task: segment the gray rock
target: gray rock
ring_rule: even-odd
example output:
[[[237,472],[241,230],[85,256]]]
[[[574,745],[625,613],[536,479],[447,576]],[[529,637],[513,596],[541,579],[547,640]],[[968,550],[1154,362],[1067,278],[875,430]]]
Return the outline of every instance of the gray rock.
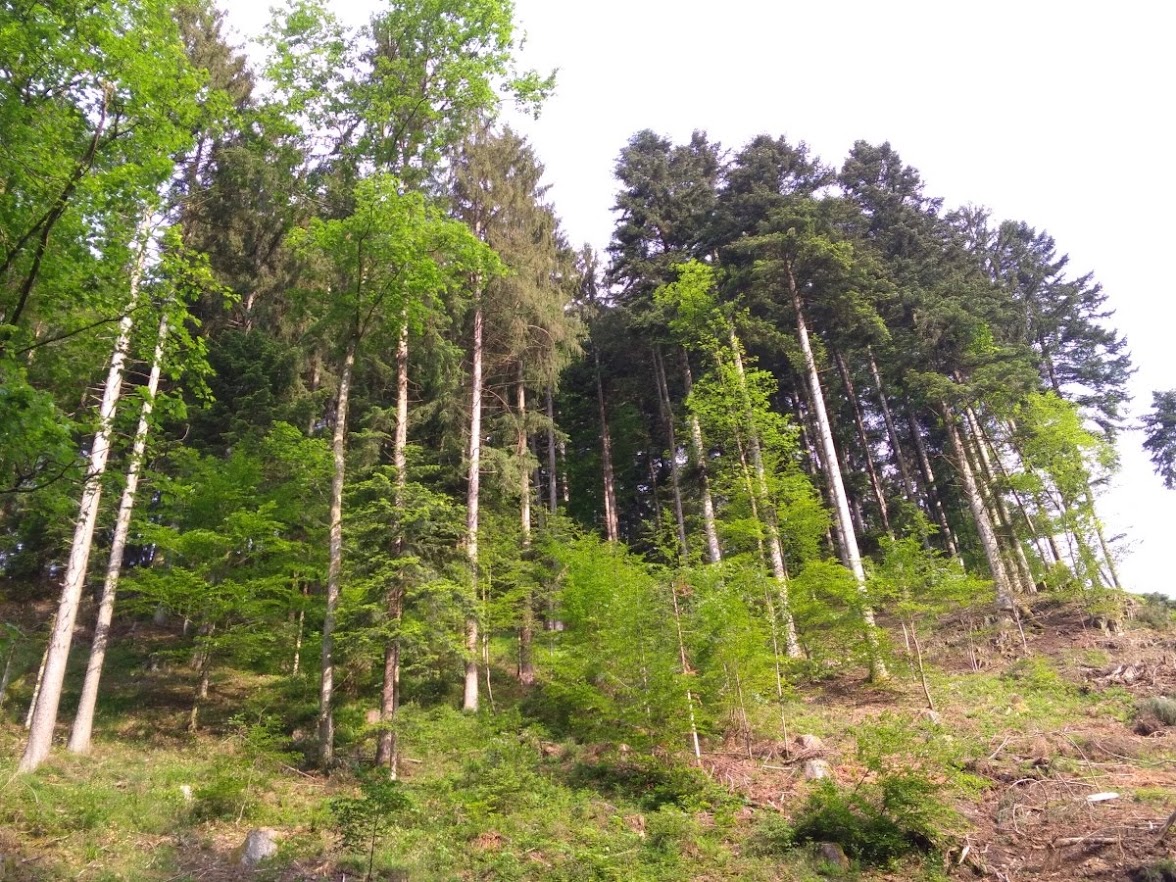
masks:
[[[267,828],[258,828],[249,832],[242,847],[240,864],[244,866],[255,866],[263,860],[276,854],[278,848],[274,831]]]
[[[850,862],[840,844],[829,842],[822,842],[817,847],[817,857],[821,864],[818,872],[827,875],[840,875],[850,870]]]
[[[936,711],[929,709],[923,709],[919,714],[919,718],[927,721],[935,725],[942,725],[942,720],[941,715]]]
[[[803,752],[817,754],[824,753],[825,747],[821,739],[817,736],[809,734],[803,734],[798,737],[799,746]]]
[[[816,780],[831,777],[832,771],[827,761],[820,759],[812,759],[805,762],[804,775],[807,780]]]

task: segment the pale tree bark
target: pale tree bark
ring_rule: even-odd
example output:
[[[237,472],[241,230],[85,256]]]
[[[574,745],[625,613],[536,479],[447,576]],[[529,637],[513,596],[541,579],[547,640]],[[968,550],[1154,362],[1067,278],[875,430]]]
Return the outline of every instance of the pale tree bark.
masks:
[[[547,457],[548,479],[547,487],[549,512],[553,515],[557,513],[558,499],[557,461],[557,452],[553,392],[549,384],[546,391],[547,441]]]
[[[333,640],[338,605],[341,592],[343,547],[342,532],[342,508],[345,479],[347,424],[350,387],[358,343],[357,336],[353,334],[348,343],[340,375],[333,438],[333,471],[329,523],[329,557],[321,651],[320,701],[318,725],[320,765],[326,768],[334,762],[333,687],[334,683]]]
[[[527,426],[526,394],[523,363],[518,363],[518,374],[516,384],[516,407],[518,422],[518,433],[516,441],[516,453],[520,467],[520,523],[522,546],[521,553],[525,556],[530,552],[532,525],[530,471],[524,465],[529,449]],[[534,633],[534,591],[528,587],[523,600],[522,619],[519,630],[519,653],[517,674],[519,681],[525,685],[534,684],[535,678],[532,648]]]
[[[888,505],[871,449],[858,396],[846,363],[840,352],[834,352],[834,358],[840,374],[850,403],[859,440],[863,452],[871,487],[885,531],[893,536]]]
[[[729,340],[748,430],[747,445],[756,482],[756,492],[752,495],[757,498],[760,520],[766,530],[769,557],[781,607],[781,617],[784,625],[786,654],[791,658],[799,658],[803,656],[790,607],[788,577],[781,544],[776,508],[769,490],[758,432],[754,423],[740,343],[733,327],[729,327]]]
[[[696,414],[691,413],[690,418],[691,443],[696,469],[698,473],[708,562],[717,564],[723,558],[718,535],[714,505],[710,490],[707,469],[707,457],[699,420]],[[692,378],[688,359],[683,353],[683,365],[687,397],[690,393],[692,388]]]
[[[398,760],[395,721],[400,699],[400,641],[398,634],[385,643],[380,712],[381,728],[377,740],[376,765],[388,767],[392,778],[397,778]],[[406,312],[402,316],[396,356],[397,374],[397,414],[393,453],[393,462],[395,470],[395,509],[402,515],[406,504],[407,466],[409,329]],[[403,615],[404,585],[398,583],[387,588],[387,616],[397,629]],[[399,558],[404,552],[403,530],[398,526],[395,541],[395,553]]]
[[[666,429],[669,448],[671,471],[671,483],[678,542],[683,561],[688,560],[689,550],[682,499],[676,435],[674,425],[674,418],[662,356],[658,348],[654,346],[653,353],[656,382],[659,394],[659,403]]]
[[[86,753],[90,749],[94,714],[110,631],[118,584],[150,426],[150,419],[160,380],[165,346],[169,330],[166,314],[160,321],[158,337],[135,435],[123,493],[120,501],[104,584],[92,640],[87,670],[68,746],[72,753]]]
[[[976,453],[978,465],[977,476],[984,481],[984,496],[994,515],[993,522],[999,526],[1012,563],[1008,568],[1010,577],[1014,579],[1020,592],[1030,594],[1037,592],[1031,568],[1015,529],[1004,496],[996,490],[994,483],[1000,458],[990,448],[986,434],[975,412],[970,406],[966,406],[963,412],[966,434],[972,438],[972,448]]]
[[[598,350],[594,346],[593,351],[601,433],[602,453],[602,474],[604,497],[604,514],[606,539],[610,542],[617,542],[619,538],[619,523],[617,508],[611,434],[608,425],[606,404]]]
[[[680,671],[684,678],[690,677],[694,672],[689,663],[681,620],[681,610],[678,598],[678,588],[676,583],[672,583],[670,587],[679,653]],[[695,714],[695,700],[692,689],[687,685],[685,692],[692,751],[697,762],[701,767],[701,749]]]
[[[18,768],[19,772],[30,772],[36,769],[49,754],[60,702],[70,647],[89,560],[102,492],[102,481],[110,451],[115,411],[121,392],[135,309],[138,303],[150,232],[150,218],[145,216],[137,233],[138,251],[130,268],[128,309],[120,322],[99,411],[99,425],[93,441],[55,623],[46,653],[44,670],[30,720],[28,742]]]
[[[479,601],[479,553],[478,542],[480,476],[484,315],[480,293],[476,292],[473,333],[471,377],[471,405],[467,500],[467,557],[469,565],[472,591],[470,598],[471,608],[465,620],[465,647],[466,653],[463,704],[463,712],[477,712],[479,703],[478,658],[479,642],[479,623],[475,608]]]
[[[908,409],[907,414],[908,424],[926,490],[925,496],[929,507],[933,512],[939,527],[944,537],[949,553],[953,559],[962,560],[957,543],[946,514],[934,473],[919,424],[913,413]]]
[[[867,594],[866,578],[849,509],[848,499],[843,482],[815,359],[810,341],[801,298],[794,276],[789,268],[788,275],[789,290],[796,315],[797,330],[826,467],[826,474],[834,500],[836,517],[841,529],[841,536],[848,565],[862,594]],[[862,613],[870,652],[871,677],[878,680],[888,678],[888,673],[880,655],[877,629],[872,608],[864,604]]]
[[[961,434],[951,409],[944,403],[945,425],[955,456],[958,471],[996,589],[999,598],[1008,598],[1011,604],[1012,589],[995,529],[971,466]]]

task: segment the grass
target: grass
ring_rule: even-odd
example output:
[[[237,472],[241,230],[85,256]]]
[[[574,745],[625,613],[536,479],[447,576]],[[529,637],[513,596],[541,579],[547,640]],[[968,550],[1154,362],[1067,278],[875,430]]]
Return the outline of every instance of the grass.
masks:
[[[521,692],[504,671],[495,671],[499,712],[464,715],[447,703],[405,704],[398,720],[404,800],[382,820],[372,861],[378,879],[625,880],[815,880],[823,869],[795,834],[814,786],[777,753],[751,760],[714,738],[709,744],[711,773],[698,772],[687,759],[562,738],[529,713]],[[367,850],[343,845],[335,806],[341,798],[363,801],[360,773],[370,765],[375,733],[364,721],[365,704],[353,699],[338,713],[340,766],[327,778],[309,768],[316,685],[313,680],[219,669],[199,735],[184,732],[192,675],[182,664],[155,672],[142,664],[148,647],[125,647],[112,655],[112,693],[103,699],[93,756],[78,759],[59,749],[34,776],[13,775],[24,733],[18,717],[27,699],[26,683],[18,684],[0,726],[0,881],[127,879],[151,882],[216,881],[250,828],[267,825],[281,832],[280,858],[262,878],[328,872],[361,881],[367,870]],[[1079,732],[1069,752],[1057,737],[1040,764],[1029,748],[1040,733],[1075,733],[1087,724],[1098,737],[1118,725],[1127,738],[1137,700],[1121,687],[1092,691],[1081,684],[1075,661],[1098,667],[1111,658],[1100,648],[1082,654],[1009,662],[1000,670],[959,673],[931,667],[931,688],[944,718],[941,726],[919,718],[920,691],[898,664],[894,681],[882,690],[848,677],[797,686],[783,706],[790,738],[811,733],[824,739],[851,815],[863,815],[858,796],[884,806],[885,785],[914,770],[926,776],[947,817],[977,817],[1008,797],[1010,817],[1017,817],[1017,799],[1046,796],[1091,771],[1092,750]],[[773,695],[751,708],[757,743],[770,750],[784,738]],[[940,879],[940,857],[903,857],[895,850],[890,878]],[[1119,788],[1141,810],[1165,810],[1172,791],[1143,781]],[[932,826],[913,827],[915,840],[947,848],[958,831],[936,814]],[[1015,778],[1039,782],[1011,790],[969,761],[990,756]],[[1087,811],[1066,791],[1056,804]]]

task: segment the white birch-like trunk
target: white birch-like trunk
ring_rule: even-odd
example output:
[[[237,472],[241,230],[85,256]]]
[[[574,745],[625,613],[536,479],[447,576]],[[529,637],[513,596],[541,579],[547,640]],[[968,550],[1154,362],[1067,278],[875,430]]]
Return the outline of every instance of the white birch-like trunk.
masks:
[[[345,480],[347,421],[350,386],[358,342],[354,334],[348,343],[340,375],[333,441],[333,471],[330,510],[328,574],[321,651],[320,705],[318,725],[320,765],[325,768],[332,765],[334,758],[333,685],[333,636],[341,588],[343,547],[342,532],[342,507]]]
[[[690,418],[691,446],[699,476],[700,489],[708,563],[718,563],[723,558],[717,530],[715,511],[709,485],[707,470],[707,460],[700,423],[696,414],[691,413]],[[687,397],[692,389],[692,378],[689,363],[684,356],[683,363]]]
[[[516,385],[516,407],[518,422],[518,432],[516,442],[516,453],[520,467],[520,521],[522,552],[525,556],[530,549],[532,526],[530,470],[524,466],[529,449],[527,430],[526,392],[523,363],[519,361]],[[519,653],[517,674],[519,681],[525,685],[532,685],[535,680],[532,648],[534,632],[534,603],[533,590],[529,587],[524,595],[519,636]]]
[[[616,543],[619,539],[619,522],[617,509],[611,435],[607,420],[607,412],[598,351],[594,347],[595,373],[601,429],[602,457],[602,473],[604,496],[604,515],[606,540]]]
[[[150,217],[145,216],[135,237],[139,248],[130,271],[128,307],[120,322],[99,412],[99,427],[94,437],[55,623],[46,654],[45,666],[31,716],[28,742],[18,768],[20,772],[33,772],[50,753],[76,618],[87,571],[102,491],[102,481],[110,450],[116,406],[120,396],[133,323],[133,313],[138,304],[140,287],[148,247]]]
[[[94,714],[109,636],[118,584],[150,426],[150,419],[160,380],[166,340],[169,330],[166,314],[160,321],[158,337],[134,440],[124,488],[119,507],[102,594],[92,640],[87,670],[68,746],[72,753],[86,753],[90,750]]]
[[[398,771],[396,734],[394,726],[399,704],[400,643],[398,635],[385,645],[383,679],[381,693],[380,718],[382,727],[377,740],[376,765],[388,767],[391,777],[395,779]],[[394,439],[393,461],[395,469],[395,507],[398,512],[403,512],[407,482],[407,462],[409,330],[407,312],[403,313],[396,355],[397,373],[397,418]],[[387,613],[390,620],[398,624],[402,618],[404,590],[398,583],[387,588]],[[403,536],[398,534],[395,544],[396,556],[403,554]]]
[[[996,470],[994,462],[999,463],[998,457],[990,454],[986,435],[972,407],[965,407],[963,412],[966,434],[971,437],[978,460],[978,478],[983,478],[986,486],[982,490],[986,504],[990,504],[994,525],[999,525],[1006,538],[1006,544],[1012,559],[1008,568],[1010,579],[1015,580],[1017,589],[1024,593],[1036,593],[1036,587],[1028,560],[1014,528],[1004,499],[993,486]]]
[[[479,623],[473,608],[479,601],[479,555],[478,542],[481,436],[484,314],[480,294],[476,294],[474,320],[471,377],[471,405],[467,505],[467,551],[472,589],[470,600],[472,606],[465,623],[465,645],[466,653],[463,704],[463,712],[477,712],[479,703],[478,658],[479,642]]]
[[[760,519],[768,535],[768,552],[781,606],[781,618],[784,626],[786,654],[791,658],[799,658],[803,656],[790,607],[788,577],[783,555],[775,507],[769,491],[757,428],[754,424],[742,355],[741,345],[733,327],[729,327],[729,340],[747,426],[747,445],[756,482],[756,491],[753,495],[757,500]]]
[[[995,530],[968,458],[959,428],[950,409],[944,404],[945,424],[955,456],[958,470],[983,549],[991,572],[999,599],[1006,598],[1012,603],[1012,590]]]
[[[853,574],[859,590],[864,596],[867,592],[866,579],[836,450],[815,360],[805,320],[802,300],[793,275],[789,269],[788,278],[790,292],[796,316],[798,335],[803,357],[829,484],[835,507],[836,518],[840,526],[841,536],[847,564]],[[862,611],[870,653],[871,678],[886,679],[888,673],[878,651],[877,628],[872,610],[867,604]]]
[[[667,438],[669,445],[671,472],[671,483],[678,540],[683,561],[688,560],[689,552],[682,498],[678,459],[678,452],[673,413],[663,361],[660,351],[655,347],[653,352],[656,380],[659,392],[659,402],[667,430]]]
[[[556,443],[553,394],[550,384],[546,391],[547,441],[548,487],[548,505],[551,515],[557,514],[558,498],[557,461],[557,448]]]

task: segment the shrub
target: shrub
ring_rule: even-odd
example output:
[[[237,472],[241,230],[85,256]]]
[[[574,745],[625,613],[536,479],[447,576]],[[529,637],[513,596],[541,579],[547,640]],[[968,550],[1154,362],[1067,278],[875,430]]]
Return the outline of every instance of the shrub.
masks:
[[[870,785],[846,789],[825,778],[809,797],[792,826],[789,845],[832,841],[839,844],[850,857],[872,865],[884,865],[912,852],[932,852],[936,847],[938,836],[934,821],[942,809],[936,797],[937,787],[928,777],[916,772],[888,775]]]
[[[1136,713],[1137,719],[1155,718],[1166,726],[1176,726],[1176,699],[1164,696],[1155,696],[1140,700],[1137,704]]]

